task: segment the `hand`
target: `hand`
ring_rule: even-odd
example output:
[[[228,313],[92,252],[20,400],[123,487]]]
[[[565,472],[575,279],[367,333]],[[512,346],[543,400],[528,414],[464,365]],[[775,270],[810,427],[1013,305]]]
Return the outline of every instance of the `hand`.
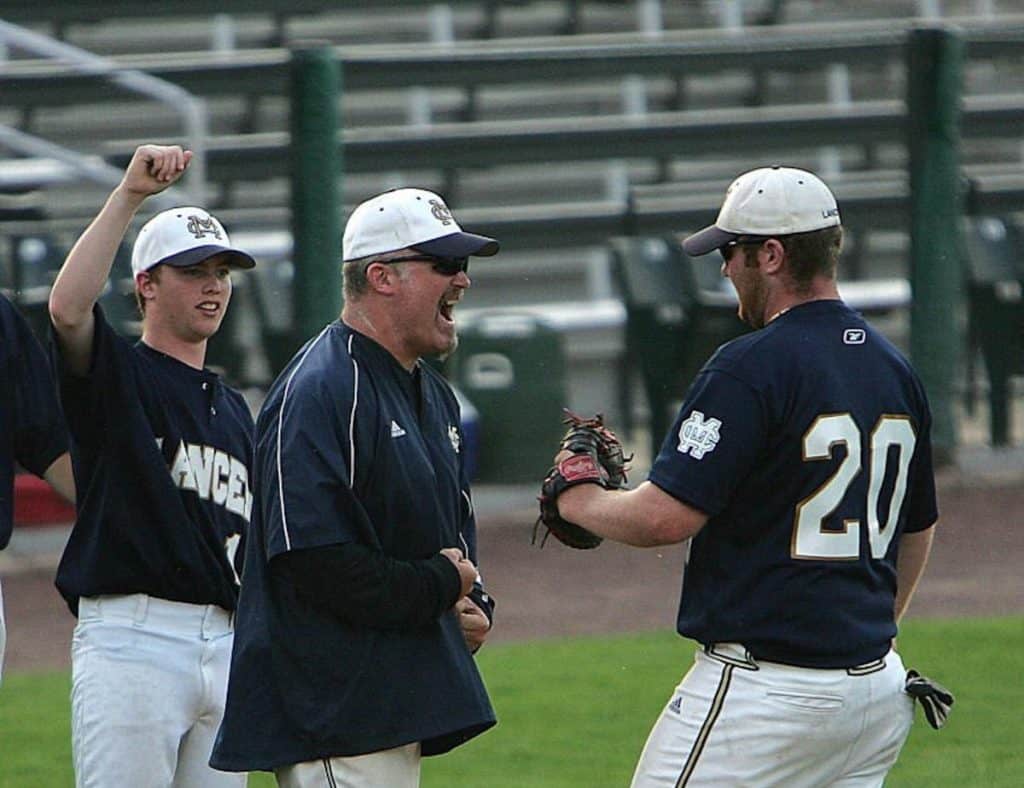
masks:
[[[490,621],[484,612],[470,597],[466,596],[459,600],[455,605],[455,609],[466,645],[471,653],[475,653],[481,648],[485,641],[490,628]]]
[[[192,151],[183,149],[175,144],[170,146],[146,144],[138,147],[129,163],[119,188],[135,197],[145,197],[161,192],[180,179],[191,160],[193,155]]]
[[[459,574],[461,583],[461,589],[460,598],[464,597],[471,591],[474,581],[479,577],[477,569],[473,563],[464,557],[462,551],[457,548],[444,548],[440,552],[450,560],[456,568]]]
[[[602,537],[577,524],[564,506],[594,494],[592,490],[586,493],[575,491],[573,488],[596,485],[607,490],[626,489],[628,465],[633,455],[627,457],[617,436],[604,424],[603,415],[599,413],[587,419],[565,408],[563,422],[568,428],[560,441],[553,465],[542,480],[539,497],[540,513],[534,525],[532,542],[536,542],[541,524],[547,529],[540,543],[542,548],[549,535],[554,534],[558,540],[575,549],[594,549],[602,543]]]

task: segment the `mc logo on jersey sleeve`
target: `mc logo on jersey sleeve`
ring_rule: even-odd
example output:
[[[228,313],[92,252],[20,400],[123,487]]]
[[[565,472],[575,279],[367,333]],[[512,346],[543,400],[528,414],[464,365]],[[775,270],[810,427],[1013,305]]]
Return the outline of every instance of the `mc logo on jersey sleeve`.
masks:
[[[705,416],[701,411],[695,410],[681,423],[678,434],[679,440],[676,450],[683,454],[688,454],[698,461],[707,454],[714,451],[720,439],[721,421],[715,418],[705,420]]]

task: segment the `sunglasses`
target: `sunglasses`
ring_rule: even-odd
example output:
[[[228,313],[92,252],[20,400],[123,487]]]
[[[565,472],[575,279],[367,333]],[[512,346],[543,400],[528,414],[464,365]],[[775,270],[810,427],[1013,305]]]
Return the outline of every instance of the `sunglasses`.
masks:
[[[775,236],[746,236],[730,241],[718,248],[718,251],[724,261],[728,262],[735,247],[753,245],[759,245]]]
[[[433,270],[445,276],[454,276],[461,272],[468,273],[469,257],[453,258],[447,258],[425,255],[414,255],[404,257],[378,261],[387,264],[406,262],[426,262],[431,263]]]

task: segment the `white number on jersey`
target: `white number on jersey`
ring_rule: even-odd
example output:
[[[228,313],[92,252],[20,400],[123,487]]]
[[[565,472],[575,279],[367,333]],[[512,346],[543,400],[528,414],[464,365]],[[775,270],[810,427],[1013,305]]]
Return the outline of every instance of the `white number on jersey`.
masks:
[[[832,459],[835,446],[845,445],[846,455],[836,471],[818,490],[797,505],[791,552],[795,559],[856,560],[860,553],[860,519],[845,520],[843,530],[824,530],[824,521],[838,508],[861,469],[862,437],[850,413],[820,416],[803,436],[804,462]],[[869,482],[866,502],[868,537],[872,559],[883,558],[895,533],[898,516],[906,493],[909,466],[916,442],[916,436],[907,417],[882,415],[871,434],[868,461]],[[889,504],[885,523],[880,523],[878,512],[883,483],[888,465],[890,447],[898,447],[898,466]]]

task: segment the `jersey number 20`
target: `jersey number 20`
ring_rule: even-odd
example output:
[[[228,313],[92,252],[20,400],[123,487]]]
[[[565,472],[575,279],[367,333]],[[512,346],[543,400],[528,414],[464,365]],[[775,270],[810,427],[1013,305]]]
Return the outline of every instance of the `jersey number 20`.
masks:
[[[862,467],[862,436],[851,415],[846,413],[819,417],[803,437],[804,461],[831,460],[836,445],[843,444],[847,454],[836,471],[823,486],[797,505],[792,545],[792,556],[799,559],[849,560],[859,558],[861,542],[861,522],[857,519],[844,520],[844,530],[824,530],[824,522],[839,506]],[[868,460],[869,480],[866,507],[868,539],[872,559],[883,559],[896,530],[897,521],[906,492],[909,466],[916,442],[916,436],[907,417],[882,415],[871,433]],[[879,502],[892,446],[898,447],[898,465],[884,524],[879,521]]]

